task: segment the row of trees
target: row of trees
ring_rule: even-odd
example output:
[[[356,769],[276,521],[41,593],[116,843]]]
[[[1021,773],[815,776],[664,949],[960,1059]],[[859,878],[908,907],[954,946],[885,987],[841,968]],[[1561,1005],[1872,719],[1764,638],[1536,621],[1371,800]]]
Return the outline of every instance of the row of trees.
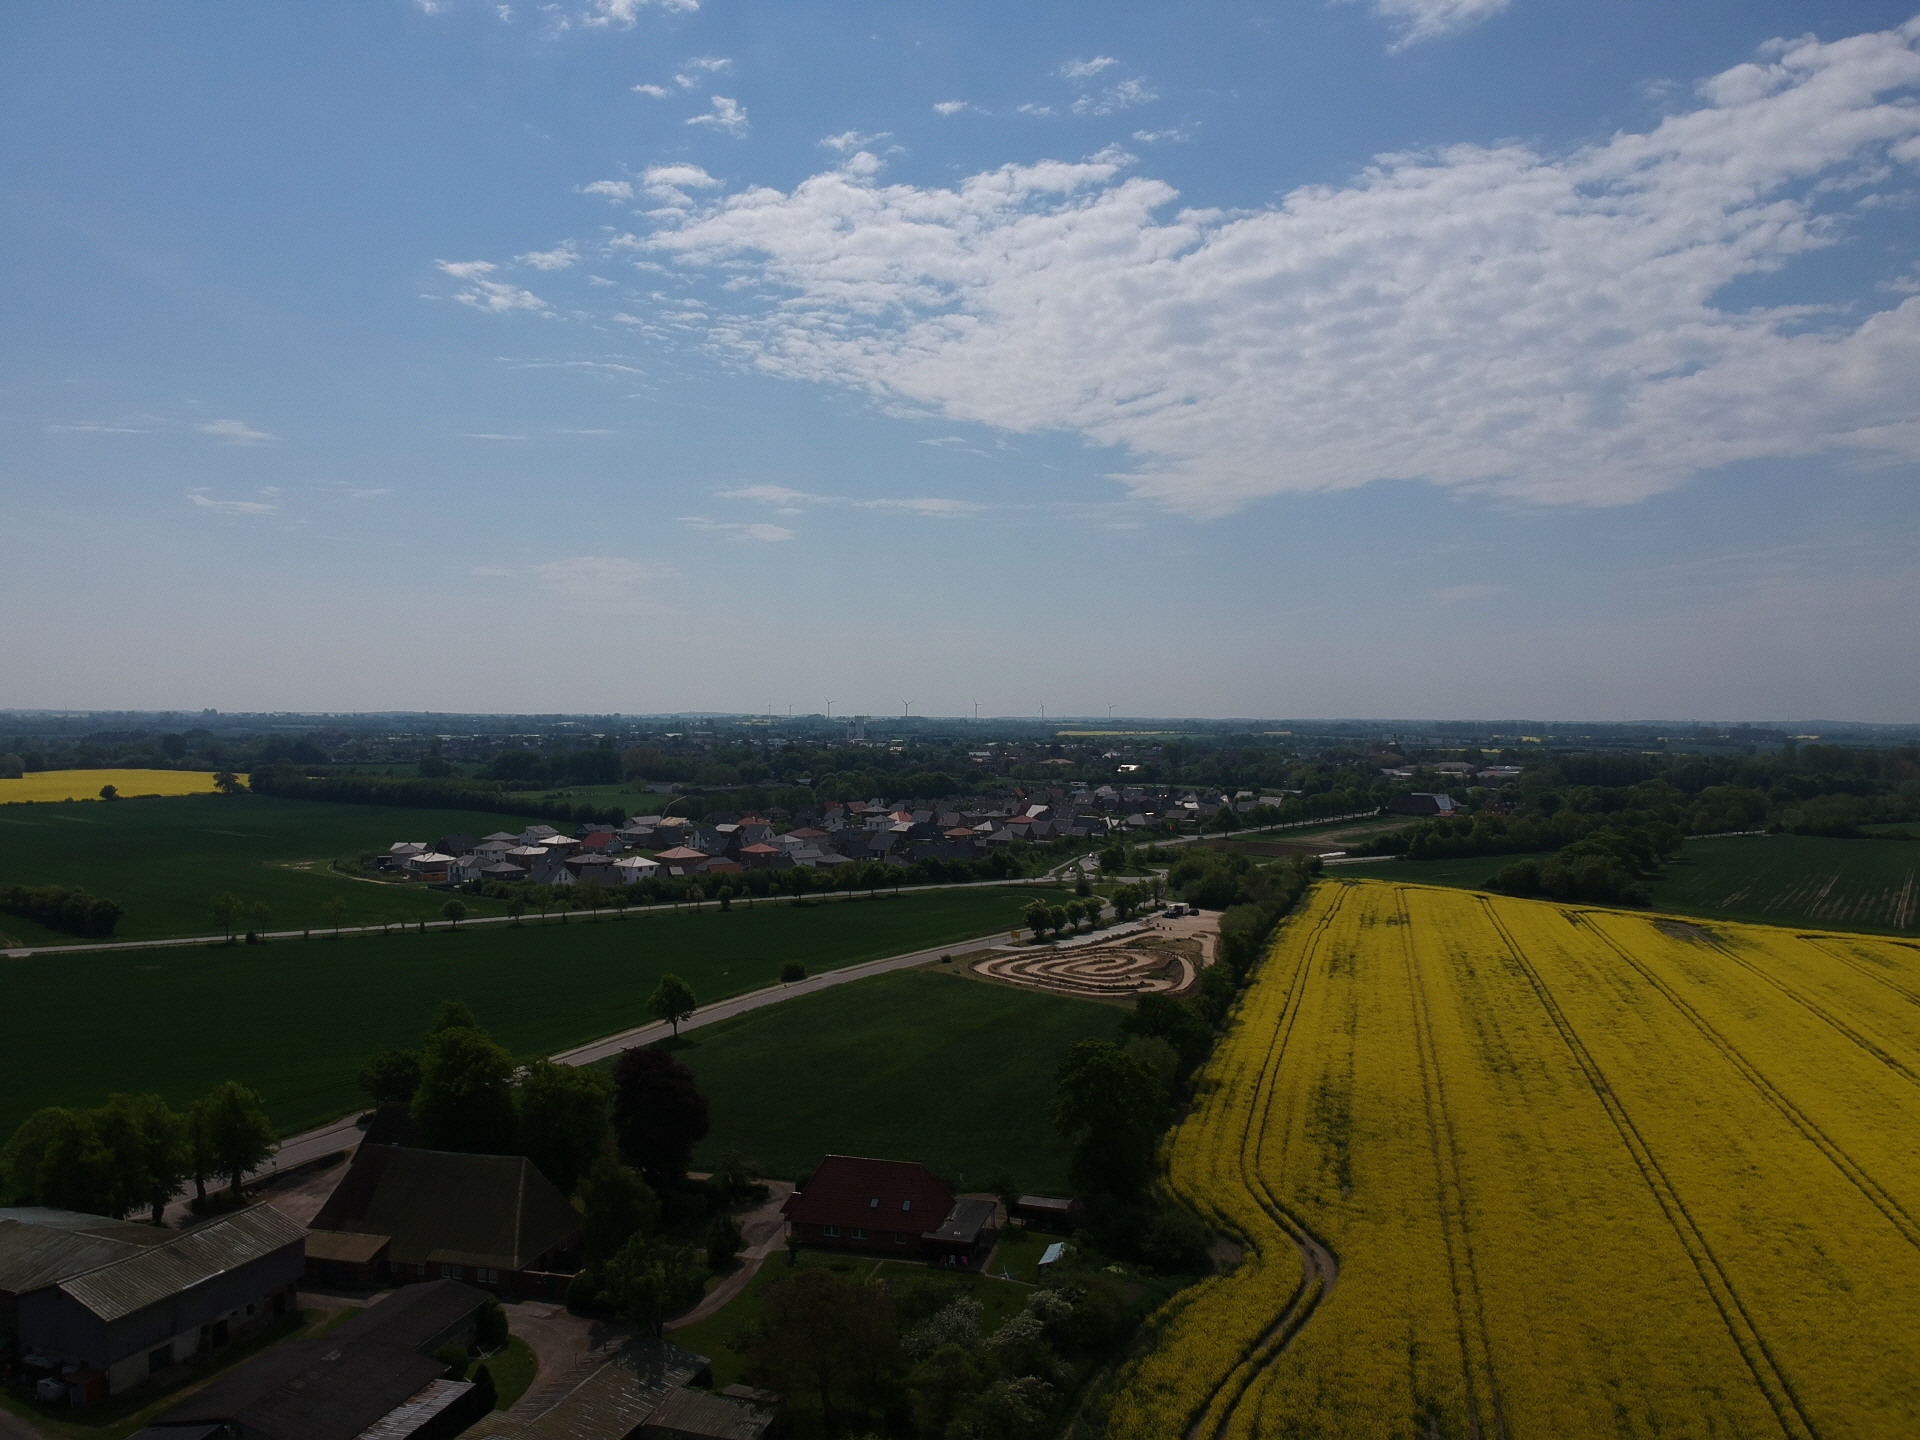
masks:
[[[14,1204],[38,1205],[115,1217],[146,1208],[157,1226],[167,1205],[189,1177],[195,1182],[197,1201],[205,1202],[209,1178],[224,1175],[236,1200],[246,1175],[270,1157],[276,1148],[273,1128],[258,1094],[238,1082],[226,1081],[183,1110],[172,1110],[159,1095],[112,1094],[105,1105],[94,1109],[44,1108],[23,1122],[0,1152],[0,1186]]]
[[[102,939],[109,937],[124,914],[122,907],[114,901],[92,897],[83,889],[53,885],[34,887],[12,885],[0,891],[0,911],[19,916],[58,931],[87,938]]]

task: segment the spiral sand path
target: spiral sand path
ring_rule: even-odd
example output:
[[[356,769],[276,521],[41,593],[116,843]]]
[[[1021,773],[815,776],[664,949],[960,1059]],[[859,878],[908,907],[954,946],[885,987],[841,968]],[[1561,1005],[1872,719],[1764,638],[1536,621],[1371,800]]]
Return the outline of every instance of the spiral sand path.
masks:
[[[1044,950],[997,952],[973,964],[972,969],[982,976],[1049,992],[1087,998],[1126,998],[1142,994],[1184,992],[1195,982],[1196,966],[1190,958],[1164,948],[1122,944],[1052,951]]]

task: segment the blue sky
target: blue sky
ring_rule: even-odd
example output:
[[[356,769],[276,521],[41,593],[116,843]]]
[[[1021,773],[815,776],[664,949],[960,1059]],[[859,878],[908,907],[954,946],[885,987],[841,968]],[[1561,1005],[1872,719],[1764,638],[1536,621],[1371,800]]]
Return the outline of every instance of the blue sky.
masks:
[[[1911,4],[1431,0],[1031,7],[585,0],[546,5],[372,0],[360,5],[12,6],[0,18],[0,522],[0,706],[649,711],[685,709],[994,713],[1916,719],[1920,695],[1920,24]]]

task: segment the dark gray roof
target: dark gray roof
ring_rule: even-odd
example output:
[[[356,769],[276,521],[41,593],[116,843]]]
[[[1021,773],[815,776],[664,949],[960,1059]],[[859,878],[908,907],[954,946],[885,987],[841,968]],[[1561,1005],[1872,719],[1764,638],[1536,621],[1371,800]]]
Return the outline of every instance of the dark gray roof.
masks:
[[[172,1231],[94,1215],[36,1207],[0,1208],[0,1291],[20,1295],[163,1243],[174,1236]]]
[[[991,1227],[995,1216],[995,1201],[983,1199],[959,1199],[938,1228],[927,1234],[926,1239],[936,1242],[971,1245],[978,1239],[982,1231]]]
[[[187,1433],[176,1427],[229,1423],[264,1440],[351,1440],[444,1377],[447,1367],[419,1352],[485,1303],[486,1293],[450,1280],[406,1287],[372,1306],[327,1336],[286,1342],[219,1376],[153,1421],[161,1440],[180,1440]]]
[[[657,1431],[680,1437],[701,1437],[706,1440],[759,1440],[775,1422],[778,1412],[746,1401],[692,1389],[680,1389],[671,1393],[647,1419],[642,1434]]]
[[[115,1320],[162,1301],[204,1281],[290,1246],[304,1247],[305,1230],[264,1202],[169,1238],[164,1243],[118,1258],[61,1282],[60,1289],[104,1320]]]
[[[524,1157],[462,1154],[362,1142],[348,1170],[313,1221],[312,1228],[392,1236],[391,1260],[409,1264],[448,1263],[518,1271],[552,1248],[565,1247],[581,1229],[581,1216],[564,1196]]]

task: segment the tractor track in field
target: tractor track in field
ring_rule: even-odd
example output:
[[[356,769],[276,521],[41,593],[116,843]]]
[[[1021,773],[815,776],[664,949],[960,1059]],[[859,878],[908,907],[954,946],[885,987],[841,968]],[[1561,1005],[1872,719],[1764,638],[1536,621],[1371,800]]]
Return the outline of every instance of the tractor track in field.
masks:
[[[1756,1093],[1825,1157],[1909,1243],[1920,1249],[1920,1222],[1814,1121],[1781,1092],[1749,1058],[1680,994],[1598,925],[1589,919],[1586,927],[1633,969],[1739,1072]]]
[[[1276,1226],[1292,1241],[1302,1260],[1303,1276],[1285,1307],[1193,1417],[1185,1433],[1185,1440],[1213,1440],[1227,1429],[1261,1372],[1289,1345],[1337,1283],[1338,1264],[1330,1249],[1278,1202],[1260,1169],[1279,1065],[1301,1007],[1313,963],[1332,924],[1345,904],[1345,884],[1338,898],[1320,920],[1295,969],[1280,1019],[1269,1045],[1241,1141],[1242,1172],[1249,1192]]]
[[[1850,969],[1890,991],[1908,1004],[1920,1006],[1920,994],[1876,971],[1876,969],[1855,957],[1846,954],[1831,935],[1799,933],[1795,938],[1812,945],[1818,950],[1843,964]],[[1859,937],[1866,940],[1874,937]]]
[[[1477,896],[1489,922],[1528,983],[1612,1123],[1723,1319],[1727,1332],[1785,1434],[1795,1440],[1818,1440],[1818,1433],[1702,1231],[1605,1076],[1548,987],[1487,899]]]
[[[1815,1001],[1745,957],[1708,932],[1703,931],[1704,944],[1766,983],[1822,1021],[1855,1045],[1912,1084],[1920,1087],[1920,1075],[1896,1056]]]
[[[1476,1368],[1484,1371],[1492,1418],[1491,1433],[1506,1440],[1508,1430],[1475,1257],[1456,1134],[1448,1109],[1426,988],[1415,953],[1412,926],[1403,888],[1395,887],[1395,901],[1400,921],[1424,1103],[1459,1343],[1470,1433],[1478,1440],[1487,1433],[1481,1418],[1481,1386],[1476,1379]]]

